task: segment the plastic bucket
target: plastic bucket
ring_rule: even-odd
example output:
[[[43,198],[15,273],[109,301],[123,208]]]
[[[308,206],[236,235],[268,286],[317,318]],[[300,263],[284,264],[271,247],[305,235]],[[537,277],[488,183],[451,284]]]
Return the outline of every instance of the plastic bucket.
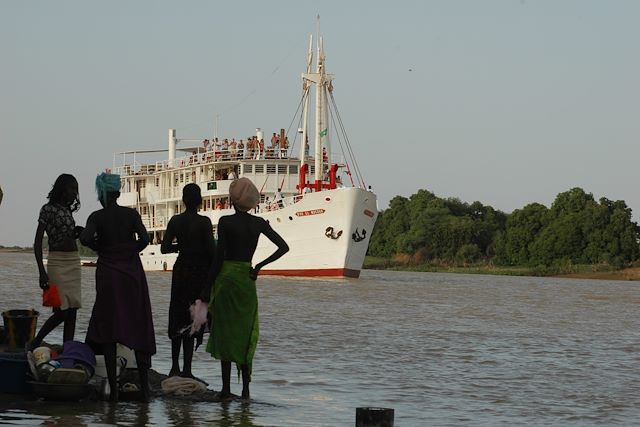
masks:
[[[2,312],[8,349],[24,348],[26,343],[34,338],[39,312],[32,309],[30,310],[10,310]]]
[[[16,353],[0,352],[0,393],[18,393],[16,394],[27,393],[30,391],[30,387],[27,381],[27,374],[29,370],[29,366],[24,352]]]

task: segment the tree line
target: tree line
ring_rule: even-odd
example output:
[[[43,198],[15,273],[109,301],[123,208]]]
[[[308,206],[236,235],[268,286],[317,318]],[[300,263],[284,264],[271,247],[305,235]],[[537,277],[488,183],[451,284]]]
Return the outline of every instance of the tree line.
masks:
[[[550,266],[569,262],[575,264],[607,264],[620,268],[640,258],[640,227],[632,219],[632,211],[623,200],[611,201],[604,197],[596,201],[591,193],[586,193],[582,188],[574,188],[557,195],[550,208],[538,203],[529,204],[508,214],[476,201],[470,204],[455,198],[441,198],[427,190],[420,190],[408,198],[397,196],[392,199],[388,208],[381,213],[373,230],[368,254],[372,256],[399,259],[406,263],[468,264],[482,261],[505,266]]]

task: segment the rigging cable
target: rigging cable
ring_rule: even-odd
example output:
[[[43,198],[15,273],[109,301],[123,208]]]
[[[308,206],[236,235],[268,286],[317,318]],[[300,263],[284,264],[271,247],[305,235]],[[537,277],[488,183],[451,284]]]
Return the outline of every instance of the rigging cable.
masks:
[[[350,144],[348,136],[340,115],[332,91],[330,94],[331,100],[336,113],[337,118],[339,122],[341,130],[343,133],[345,138],[346,146],[352,160],[353,165],[359,181],[360,181],[364,188],[366,188],[366,184],[363,177]]]
[[[336,130],[336,135],[343,155],[345,159],[345,163],[347,168],[347,174],[349,177],[352,186],[355,187],[355,186],[352,174],[349,163],[350,163],[349,158],[351,157],[345,151],[342,141],[339,134]],[[339,129],[336,125],[336,121],[334,117],[334,110],[329,104],[328,109],[330,116],[331,120],[334,129]]]

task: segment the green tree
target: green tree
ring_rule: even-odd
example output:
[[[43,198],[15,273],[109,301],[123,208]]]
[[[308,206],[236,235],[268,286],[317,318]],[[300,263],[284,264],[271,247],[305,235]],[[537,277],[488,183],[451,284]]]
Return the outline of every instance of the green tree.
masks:
[[[526,265],[531,263],[530,247],[539,233],[550,223],[550,216],[548,210],[544,205],[537,203],[532,203],[521,209],[516,210],[507,218],[505,230],[497,239],[495,247],[495,255],[497,264],[510,265]]]
[[[385,257],[389,257],[398,252],[399,241],[409,229],[410,221],[407,210],[408,198],[397,196],[391,200],[389,208],[381,213],[378,218],[374,227],[369,247],[369,253],[374,256]]]

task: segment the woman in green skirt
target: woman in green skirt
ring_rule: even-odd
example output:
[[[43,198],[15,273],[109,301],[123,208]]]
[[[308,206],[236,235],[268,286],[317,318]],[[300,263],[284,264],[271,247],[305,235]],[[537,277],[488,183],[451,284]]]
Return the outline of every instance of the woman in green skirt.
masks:
[[[212,327],[206,350],[215,358],[221,360],[222,382],[221,399],[231,398],[230,385],[231,362],[235,362],[242,374],[242,399],[250,399],[249,386],[252,369],[252,362],[259,336],[258,303],[255,283],[260,269],[284,255],[290,249],[281,236],[273,230],[267,221],[247,213],[258,205],[260,198],[259,192],[253,183],[247,178],[241,178],[232,182],[229,189],[230,197],[236,211],[233,215],[221,217],[218,223],[218,243],[212,277],[208,281],[209,285],[201,297],[203,301],[209,301],[209,310],[212,316]],[[251,262],[261,233],[277,246],[277,250],[266,259],[252,267]]]

